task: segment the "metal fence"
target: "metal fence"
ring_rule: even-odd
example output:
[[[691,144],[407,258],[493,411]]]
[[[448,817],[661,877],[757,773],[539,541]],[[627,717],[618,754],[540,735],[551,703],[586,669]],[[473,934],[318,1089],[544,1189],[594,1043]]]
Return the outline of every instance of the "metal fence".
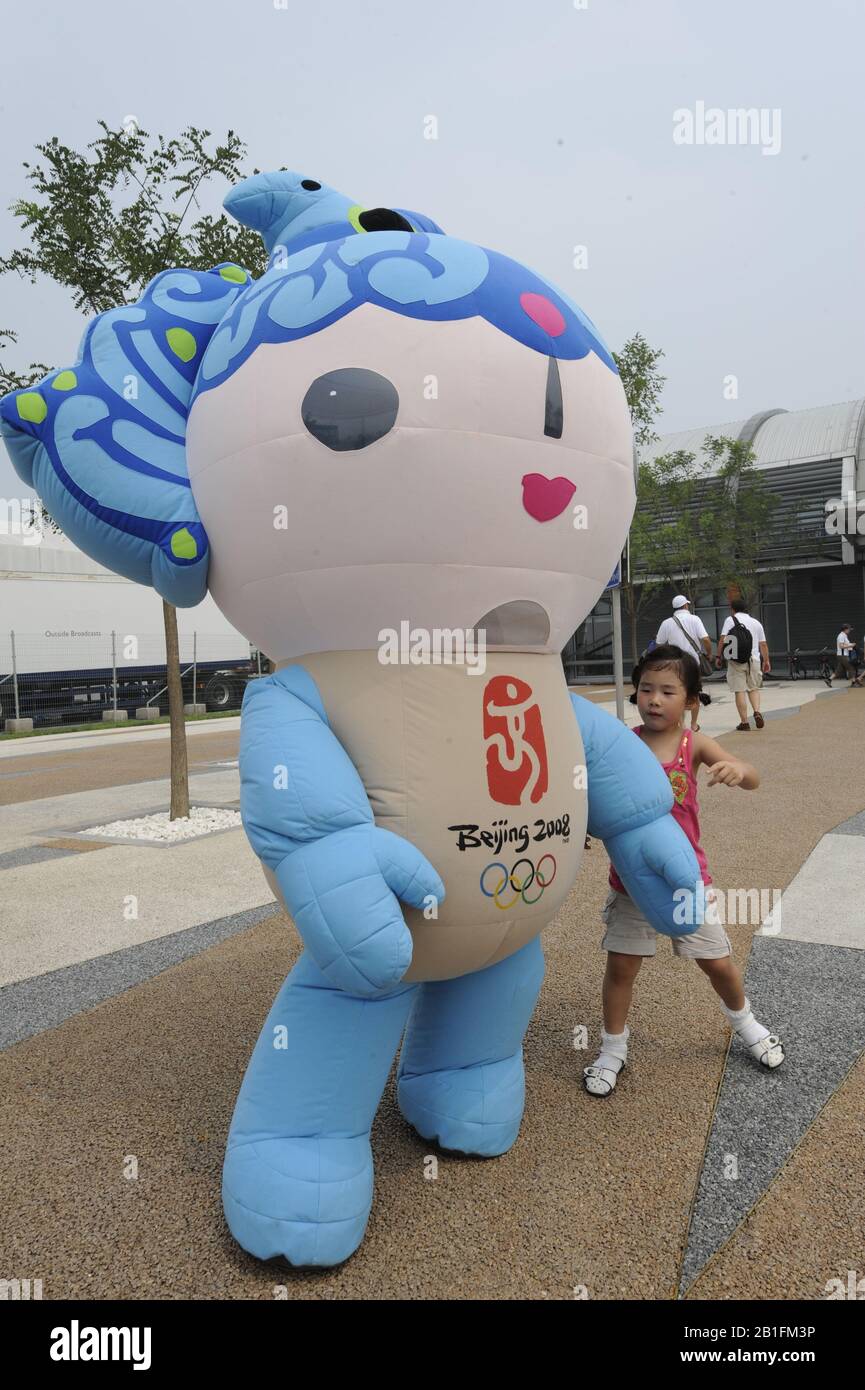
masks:
[[[168,712],[168,692],[164,634],[100,633],[67,629],[37,634],[12,630],[0,631],[0,731],[8,719],[32,719],[34,728],[157,719]],[[230,713],[239,711],[247,681],[269,671],[268,659],[238,637],[196,632],[179,635],[180,670],[184,704],[195,707],[195,713]]]

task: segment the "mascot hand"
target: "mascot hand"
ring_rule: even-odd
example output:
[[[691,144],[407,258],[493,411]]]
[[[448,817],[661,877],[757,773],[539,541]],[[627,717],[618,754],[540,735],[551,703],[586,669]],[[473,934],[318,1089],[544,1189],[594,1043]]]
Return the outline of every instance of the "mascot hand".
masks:
[[[704,889],[696,856],[686,836],[670,814],[666,814],[645,825],[625,831],[605,843],[631,898],[656,930],[671,936],[688,935],[703,922],[705,909]]]
[[[280,887],[307,949],[331,985],[354,995],[367,996],[396,987],[408,968],[412,954],[412,940],[397,899],[419,909],[444,900],[444,883],[425,857],[407,839],[369,823],[333,832],[296,849],[275,870]]]
[[[638,831],[640,850],[645,864],[672,889],[693,888],[695,860],[686,839],[683,835],[680,842],[671,841],[671,823],[675,824],[672,817],[663,817],[643,827]]]

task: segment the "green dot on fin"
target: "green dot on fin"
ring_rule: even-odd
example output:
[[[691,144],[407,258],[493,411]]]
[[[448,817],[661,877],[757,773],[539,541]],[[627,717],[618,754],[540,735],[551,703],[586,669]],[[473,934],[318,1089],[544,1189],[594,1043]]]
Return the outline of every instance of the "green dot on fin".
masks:
[[[47,406],[42,396],[37,392],[28,392],[17,397],[17,409],[20,418],[31,423],[40,424],[47,416]]]
[[[246,273],[239,266],[233,265],[222,266],[219,272],[220,276],[229,281],[237,283],[245,283],[247,278]]]
[[[171,327],[166,332],[166,338],[172,352],[184,362],[188,362],[196,355],[197,349],[196,341],[192,333],[182,327]]]
[[[67,369],[59,373],[54,379],[51,384],[54,390],[66,391],[71,390],[77,386],[77,375],[73,370]]]
[[[197,543],[187,528],[183,528],[172,534],[170,545],[173,555],[181,559],[195,559],[198,552]]]

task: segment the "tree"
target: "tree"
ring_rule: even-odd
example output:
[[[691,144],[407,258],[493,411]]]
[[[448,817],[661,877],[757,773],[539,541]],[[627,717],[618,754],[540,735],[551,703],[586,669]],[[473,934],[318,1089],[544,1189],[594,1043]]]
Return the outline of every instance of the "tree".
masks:
[[[0,397],[16,390],[28,387],[45,375],[50,369],[42,363],[32,363],[22,372],[17,372],[0,359]],[[17,343],[17,334],[11,330],[0,329],[0,349]]]
[[[697,588],[724,587],[744,593],[757,591],[757,565],[761,545],[770,524],[774,501],[754,466],[752,446],[725,436],[706,436],[701,459],[684,450],[663,455],[641,466],[639,565],[645,584],[670,585],[692,595]]]
[[[772,526],[778,500],[769,490],[754,464],[755,454],[752,446],[732,438],[707,436],[703,448],[712,465],[716,479],[723,489],[724,501],[717,519],[717,547],[716,573],[718,581],[732,593],[736,591],[753,603],[759,596],[758,560]]]
[[[664,350],[652,348],[639,332],[626,342],[620,352],[613,354],[625,392],[633,423],[637,470],[637,504],[628,539],[629,571],[621,586],[628,612],[632,655],[635,662],[637,658],[637,623],[640,612],[658,585],[658,581],[646,580],[637,585],[634,581],[635,568],[641,567],[641,559],[645,545],[646,513],[643,492],[651,480],[643,475],[642,452],[659,437],[654,429],[654,422],[660,409],[659,400],[666,378],[660,374],[658,366]]]
[[[207,184],[217,177],[233,184],[245,176],[240,166],[247,149],[236,134],[229,130],[223,143],[209,147],[211,132],[190,126],[174,138],[152,137],[129,118],[123,129],[113,130],[103,121],[97,122],[102,133],[82,153],[53,138],[36,148],[43,162],[23,165],[33,193],[14,202],[11,209],[28,236],[28,243],[0,260],[0,274],[14,271],[35,283],[43,275],[69,290],[76,307],[91,316],[120,304],[135,302],[153,276],[174,265],[203,271],[223,261],[233,261],[259,276],[266,267],[266,255],[259,234],[226,218],[201,212],[199,199]],[[163,602],[170,716],[171,819],[189,815],[188,774],[175,608]],[[0,369],[0,380],[8,391],[27,385],[50,369],[30,367],[35,377]],[[1,336],[14,343],[15,335],[8,331]]]
[[[641,333],[637,332],[624,345],[620,352],[613,354],[625,392],[635,433],[635,443],[638,453],[658,438],[653,424],[660,409],[659,400],[666,378],[659,373],[658,364],[664,353],[662,349],[652,349]]]

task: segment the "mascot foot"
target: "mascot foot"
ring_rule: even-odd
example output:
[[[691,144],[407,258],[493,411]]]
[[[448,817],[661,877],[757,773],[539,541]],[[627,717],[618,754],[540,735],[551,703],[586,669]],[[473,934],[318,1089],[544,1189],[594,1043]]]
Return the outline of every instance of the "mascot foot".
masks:
[[[364,1235],[373,1196],[373,1164],[368,1134],[345,1138],[325,1137],[270,1138],[234,1141],[227,1150],[223,1175],[223,1201],[226,1220],[233,1236],[245,1250],[263,1261],[281,1255],[292,1265],[300,1267],[328,1267],[342,1263],[357,1249]]]
[[[506,1153],[516,1140],[523,1114],[525,1093],[522,1049],[504,1060],[456,1069],[413,1075],[401,1074],[398,1083],[398,1101],[402,1114],[422,1137],[436,1141],[442,1148],[474,1156],[491,1157]]]

